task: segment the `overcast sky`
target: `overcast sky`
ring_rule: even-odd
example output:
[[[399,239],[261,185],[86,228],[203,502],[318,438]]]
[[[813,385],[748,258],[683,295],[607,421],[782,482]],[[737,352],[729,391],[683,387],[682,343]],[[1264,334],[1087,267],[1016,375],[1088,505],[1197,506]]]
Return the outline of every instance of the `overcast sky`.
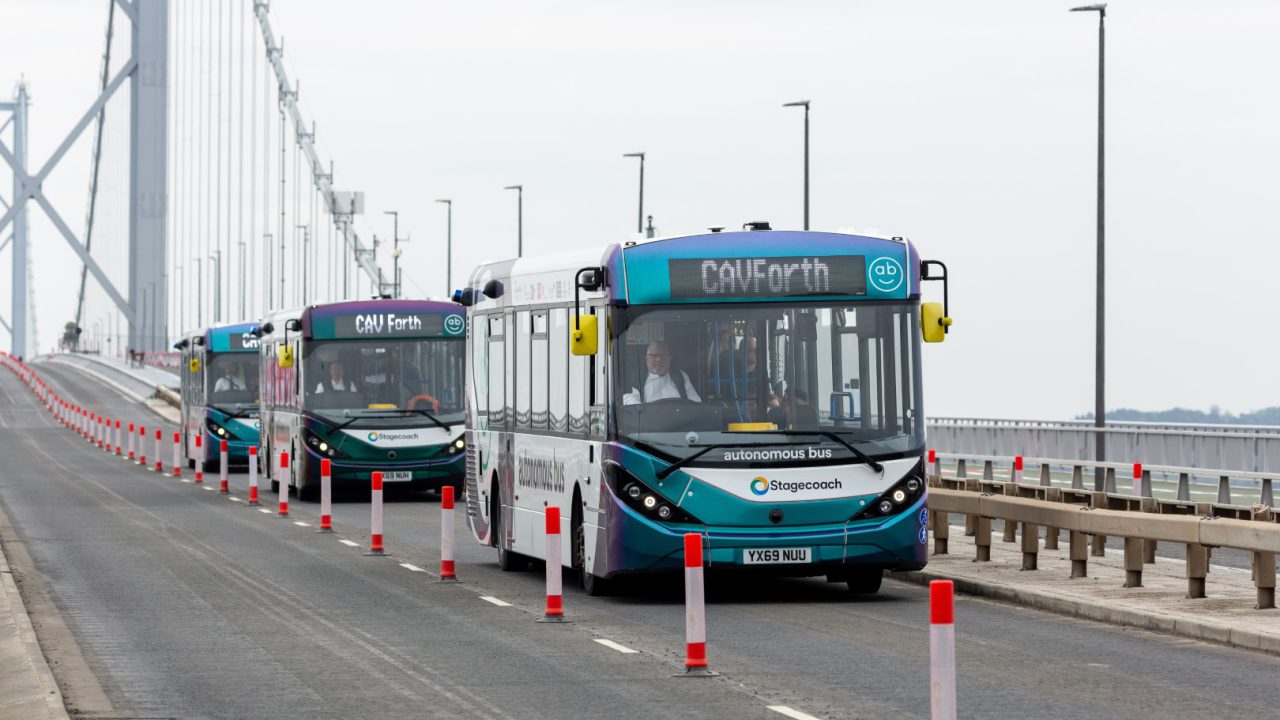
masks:
[[[271,15],[326,159],[335,160],[340,186],[366,192],[366,228],[391,235],[384,209],[400,209],[409,288],[443,295],[444,208],[434,198],[454,198],[455,285],[476,262],[515,254],[515,197],[503,185],[525,185],[525,254],[616,241],[635,229],[637,168],[622,152],[647,151],[646,208],[664,235],[766,218],[777,228],[798,228],[802,220],[802,113],[782,102],[812,99],[812,227],[907,235],[927,257],[949,264],[954,328],[946,344],[926,348],[926,407],[932,415],[1063,418],[1092,409],[1097,15],[1066,12],[1070,4],[1025,0],[907,0],[804,2],[649,0],[643,3],[272,0]],[[1108,192],[1109,406],[1160,409],[1175,405],[1243,411],[1280,403],[1277,270],[1280,266],[1280,4],[1272,0],[1116,0],[1108,14]],[[105,0],[0,0],[0,91],[6,97],[20,74],[32,84],[31,165],[41,164],[93,98],[104,27]],[[67,280],[75,258],[37,210],[31,228],[41,346],[49,348],[75,308]],[[44,188],[74,228],[82,226],[88,174],[88,142],[81,142]],[[8,250],[0,258],[0,314],[9,315]]]

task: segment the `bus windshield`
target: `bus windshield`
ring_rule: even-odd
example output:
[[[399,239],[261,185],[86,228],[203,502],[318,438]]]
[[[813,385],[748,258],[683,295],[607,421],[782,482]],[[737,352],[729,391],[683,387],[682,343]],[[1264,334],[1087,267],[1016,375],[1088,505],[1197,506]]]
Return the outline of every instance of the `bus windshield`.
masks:
[[[623,309],[616,347],[616,425],[618,437],[672,460],[686,458],[712,445],[727,446],[703,453],[693,464],[821,464],[859,461],[846,442],[870,457],[891,458],[919,452],[924,440],[917,303],[755,303],[633,307]]]
[[[365,424],[406,424],[407,419],[427,413],[445,423],[461,423],[463,408],[464,342],[461,338],[432,340],[316,341],[304,347],[305,381],[303,409],[343,424],[354,419]],[[413,426],[426,421],[418,417],[407,422]]]
[[[234,353],[213,353],[208,356],[207,364],[208,386],[207,405],[233,416],[257,417],[257,410],[259,377],[258,368],[258,355],[254,353],[232,352]]]

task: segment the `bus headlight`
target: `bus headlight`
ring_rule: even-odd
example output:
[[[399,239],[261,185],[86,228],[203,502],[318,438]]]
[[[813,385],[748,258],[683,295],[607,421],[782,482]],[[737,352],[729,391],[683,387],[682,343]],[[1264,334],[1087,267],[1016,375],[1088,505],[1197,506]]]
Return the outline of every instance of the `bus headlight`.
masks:
[[[343,453],[339,452],[336,447],[319,437],[312,431],[304,429],[303,434],[304,440],[309,447],[316,452],[326,457],[332,458],[337,457],[346,457]]]
[[[925,468],[923,458],[918,465],[901,480],[850,518],[850,520],[859,520],[894,515],[913,505],[924,495],[926,484],[923,479]]]
[[[652,520],[677,523],[700,524],[698,520],[658,493],[654,491],[629,472],[612,462],[606,462],[603,467],[605,480],[615,495],[629,508]]]
[[[455,455],[464,451],[466,446],[464,438],[460,436],[460,437],[454,439],[449,445],[447,449],[448,454]]]
[[[206,418],[206,426],[209,432],[220,438],[229,438],[229,433],[226,428],[213,420]]]

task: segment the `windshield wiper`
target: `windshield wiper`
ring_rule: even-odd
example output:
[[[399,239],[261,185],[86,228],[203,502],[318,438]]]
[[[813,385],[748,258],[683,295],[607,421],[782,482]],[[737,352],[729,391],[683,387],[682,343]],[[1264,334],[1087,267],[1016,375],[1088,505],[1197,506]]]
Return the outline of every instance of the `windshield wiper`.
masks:
[[[366,409],[359,411],[362,413],[381,414],[390,413],[396,413],[419,414],[427,418],[447,433],[451,432],[451,426],[443,422],[427,411],[420,409]],[[361,419],[369,416],[362,414],[354,417],[336,426],[335,431],[340,430],[348,426]]]
[[[845,447],[861,461],[869,466],[877,472],[883,474],[884,470],[883,465],[833,432],[829,431],[770,430],[772,431],[726,431],[726,434],[731,434],[761,432],[775,433],[787,436],[819,436],[833,440]]]
[[[251,409],[256,411],[256,407],[246,408],[243,410],[239,410],[232,412],[222,407],[214,405],[208,405],[207,407],[222,413],[227,416],[233,418],[246,416],[246,412]]]
[[[655,474],[658,479],[664,479],[678,469],[689,464],[713,449],[722,448],[771,447],[780,445],[780,443],[754,442],[756,443],[719,443],[704,445],[692,445],[688,447],[699,447],[699,451],[691,455],[681,458]]]

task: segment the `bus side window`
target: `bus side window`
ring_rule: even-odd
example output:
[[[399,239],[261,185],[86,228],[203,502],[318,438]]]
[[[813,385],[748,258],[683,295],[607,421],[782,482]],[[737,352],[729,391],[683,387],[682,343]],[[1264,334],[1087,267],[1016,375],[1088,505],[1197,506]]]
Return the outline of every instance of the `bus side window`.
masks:
[[[549,399],[548,416],[548,426],[551,431],[563,433],[568,431],[569,394],[568,335],[568,310],[564,308],[553,308],[549,314],[549,360],[548,393]]]
[[[567,353],[568,382],[567,431],[570,435],[585,435],[587,428],[587,390],[590,356],[582,356]],[[568,332],[572,325],[572,317],[570,314],[567,318],[567,327],[564,339],[566,353],[568,349]]]
[[[487,403],[490,427],[493,428],[501,426],[505,423],[505,357],[504,316],[500,314],[488,315],[489,329],[488,354],[488,396]]]
[[[515,410],[514,424],[516,428],[527,429],[531,427],[531,387],[532,369],[530,348],[531,338],[531,323],[529,311],[517,311],[514,316],[515,326],[512,373],[515,385],[515,396],[514,400]]]

